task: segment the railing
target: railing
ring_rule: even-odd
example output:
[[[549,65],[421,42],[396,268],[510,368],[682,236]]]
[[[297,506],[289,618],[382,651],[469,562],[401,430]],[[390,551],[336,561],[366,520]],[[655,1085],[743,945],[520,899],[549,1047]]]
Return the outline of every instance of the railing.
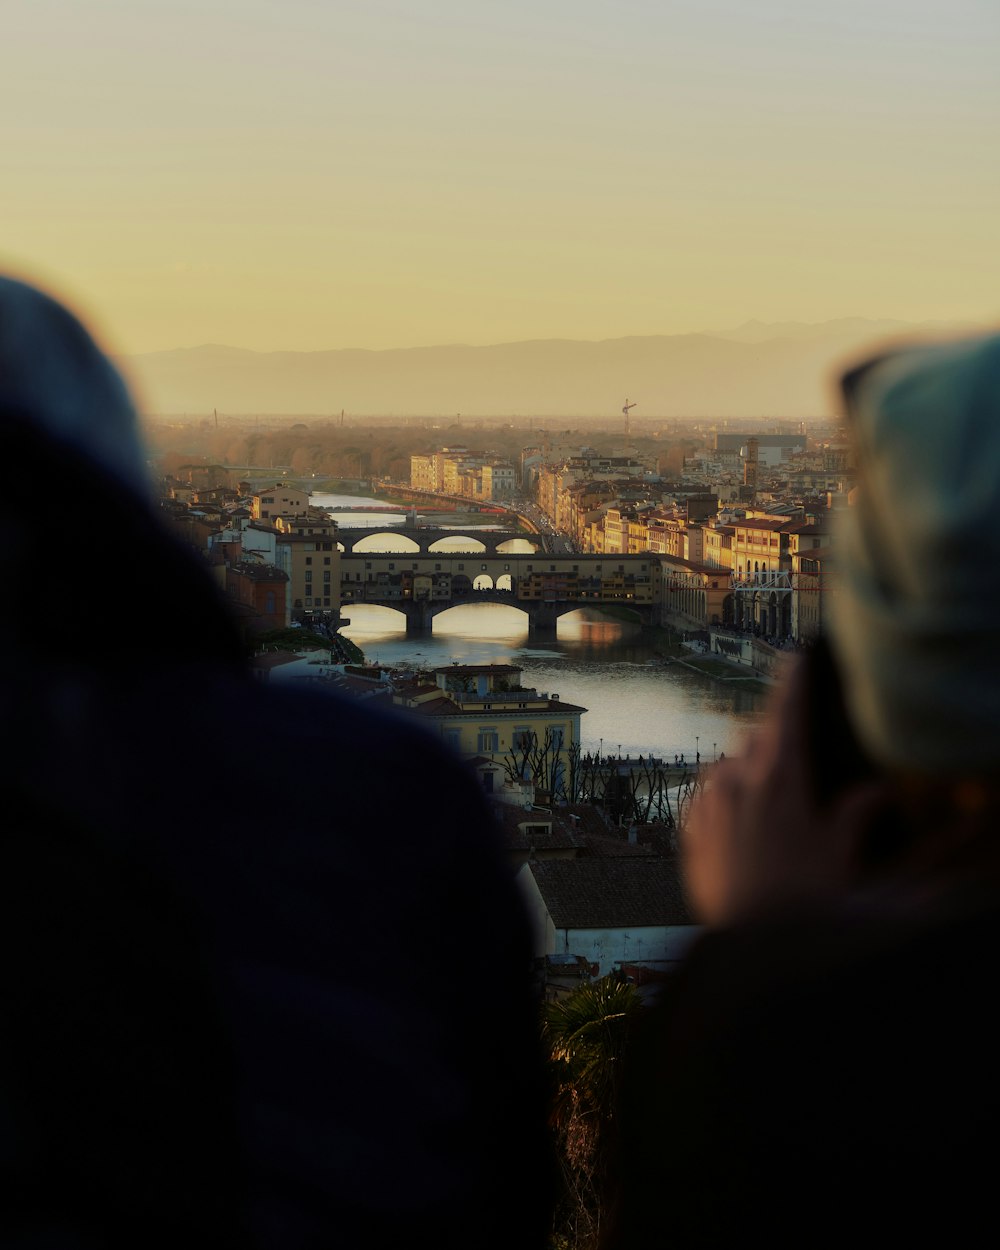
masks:
[[[788,591],[792,590],[790,574],[784,570],[771,570],[752,572],[732,572],[730,581],[731,587],[735,590],[742,590],[767,588],[774,590]]]

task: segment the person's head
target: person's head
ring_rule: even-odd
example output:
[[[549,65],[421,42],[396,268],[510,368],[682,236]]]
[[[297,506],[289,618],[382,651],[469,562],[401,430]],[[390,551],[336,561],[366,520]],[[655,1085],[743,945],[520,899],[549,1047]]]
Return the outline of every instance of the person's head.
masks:
[[[19,431],[43,447],[68,449],[142,498],[148,495],[148,481],[135,410],[123,380],[80,322],[63,306],[44,293],[17,280],[0,276],[0,426],[8,439]]]
[[[898,841],[904,830],[927,849],[983,831],[1000,810],[1000,788],[995,779],[1000,763],[1000,586],[994,575],[1000,558],[1000,335],[904,348],[877,357],[848,372],[841,383],[859,467],[854,505],[843,514],[836,540],[836,585],[833,592],[830,642],[850,730],[873,769],[891,782]]]
[[[1000,344],[1000,336],[900,350],[878,358],[847,374],[843,386],[860,471],[855,505],[846,512],[837,540],[837,578],[831,638],[853,727],[870,758],[888,771],[935,776],[989,772],[1000,760],[1000,586],[994,574],[1000,560]]]
[[[153,499],[136,411],[122,378],[76,317],[51,297],[19,281],[0,276],[0,426],[9,469],[0,501],[7,593],[0,617],[0,642],[17,663],[4,670],[7,688],[32,659],[48,673],[58,664],[104,665],[107,671],[125,671],[127,655],[187,657],[191,662],[240,656],[234,628],[205,569],[168,534]]]

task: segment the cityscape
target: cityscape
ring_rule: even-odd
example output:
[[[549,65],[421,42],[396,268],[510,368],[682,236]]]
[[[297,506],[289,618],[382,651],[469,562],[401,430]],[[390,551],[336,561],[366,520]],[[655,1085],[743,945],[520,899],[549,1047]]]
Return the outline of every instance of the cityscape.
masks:
[[[601,436],[602,451],[567,432],[545,437],[507,457],[485,445],[452,445],[410,455],[401,481],[390,474],[328,480],[290,464],[277,470],[188,461],[162,479],[162,506],[173,530],[205,560],[240,618],[260,681],[306,685],[395,708],[417,719],[474,769],[506,832],[510,855],[535,901],[537,954],[550,997],[564,988],[566,958],[596,977],[622,968],[660,974],[676,962],[693,933],[677,875],[677,831],[694,795],[722,754],[737,749],[787,655],[822,635],[836,585],[831,536],[836,512],[849,506],[855,468],[847,434],[833,422],[753,432],[676,428],[630,437],[631,407],[626,399],[617,430]],[[628,700],[623,683],[655,682],[659,717],[643,750],[617,740],[611,731],[605,694],[590,708],[581,693],[591,667],[616,673],[615,701]],[[495,641],[491,663],[463,662],[463,643],[447,631],[448,613],[509,638]],[[575,872],[587,875],[587,906],[578,906],[572,928],[554,926],[555,894]],[[615,640],[560,669],[559,633],[609,630]],[[270,441],[311,439],[316,463],[331,457],[314,443],[354,436],[335,423],[273,431]],[[716,703],[715,719],[694,703],[673,725],[666,690],[681,681]],[[215,421],[187,428],[195,442],[216,435]],[[373,455],[347,452],[342,463],[369,469]],[[618,659],[623,638],[648,659]],[[562,862],[560,886],[549,886],[552,859]],[[435,431],[409,428],[409,438],[427,443]],[[624,873],[635,881],[629,889],[610,887]],[[390,428],[381,438],[399,442],[404,433]],[[673,873],[673,889],[662,889],[663,873]],[[549,688],[537,688],[538,664]]]
[[[200,0],[196,6],[125,0],[12,0],[1,47],[0,400],[12,457],[3,511],[13,594],[4,691],[12,832],[6,840],[8,1190],[0,1226],[17,1245],[322,1247],[620,1250],[728,1245],[756,1231],[775,1246],[983,1239],[992,1185],[971,1179],[994,1156],[996,1027],[985,983],[1000,922],[997,611],[987,595],[997,498],[999,9],[980,0],[592,2]]]

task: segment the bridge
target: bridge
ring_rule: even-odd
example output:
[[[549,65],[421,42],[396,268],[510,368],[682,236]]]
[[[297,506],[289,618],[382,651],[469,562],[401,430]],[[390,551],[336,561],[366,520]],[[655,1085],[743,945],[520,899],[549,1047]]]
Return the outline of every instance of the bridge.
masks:
[[[463,539],[470,543],[469,551],[475,553],[481,549],[494,554],[505,544],[517,538],[530,543],[534,551],[545,550],[545,538],[540,535],[529,534],[519,530],[473,530],[468,534],[436,527],[407,525],[387,527],[383,526],[369,528],[361,527],[344,528],[337,526],[337,540],[347,554],[352,552],[355,546],[365,538],[380,537],[404,537],[415,543],[420,553],[432,553],[436,543],[446,539]],[[393,552],[404,555],[408,553]]]
[[[649,554],[601,556],[534,554],[369,552],[341,555],[341,607],[364,603],[391,608],[405,616],[408,636],[425,636],[431,632],[434,618],[451,608],[471,602],[494,602],[514,607],[526,613],[530,638],[554,638],[559,617],[584,607],[627,607],[639,623],[652,624],[658,620],[661,576],[659,560]]]

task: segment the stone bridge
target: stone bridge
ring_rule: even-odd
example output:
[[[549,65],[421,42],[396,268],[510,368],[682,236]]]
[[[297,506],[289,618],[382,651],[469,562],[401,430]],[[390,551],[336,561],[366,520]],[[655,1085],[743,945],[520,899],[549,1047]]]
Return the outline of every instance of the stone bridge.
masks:
[[[656,555],[581,555],[440,552],[361,552],[340,555],[342,608],[349,614],[351,604],[371,604],[390,608],[405,615],[408,635],[417,636],[429,634],[435,617],[453,607],[468,603],[494,602],[509,605],[527,613],[530,637],[554,637],[559,616],[587,607],[627,608],[644,624],[657,624],[660,608],[661,567]]]
[[[519,599],[514,591],[474,590],[463,597],[459,596],[447,601],[424,599],[379,598],[370,595],[355,601],[343,598],[341,608],[348,612],[353,602],[387,607],[405,615],[407,637],[427,637],[433,632],[433,621],[435,617],[453,608],[469,603],[499,603],[522,610],[528,617],[528,637],[533,640],[552,640],[557,636],[557,620],[562,616],[585,607],[598,609],[610,603],[592,599],[549,601]],[[654,619],[652,605],[628,603],[627,608],[635,614],[637,624],[651,625]]]
[[[378,536],[402,536],[414,542],[421,554],[433,554],[433,545],[444,539],[464,539],[477,546],[470,546],[469,550],[474,554],[479,553],[479,544],[488,553],[495,554],[502,545],[514,539],[521,539],[530,543],[536,552],[546,550],[544,536],[517,530],[492,530],[479,532],[474,527],[467,533],[434,527],[405,525],[387,527],[383,525],[378,527],[337,528],[336,541],[343,546],[345,554],[350,554],[362,539]],[[444,554],[456,554],[454,548]],[[408,552],[397,552],[405,556]]]

